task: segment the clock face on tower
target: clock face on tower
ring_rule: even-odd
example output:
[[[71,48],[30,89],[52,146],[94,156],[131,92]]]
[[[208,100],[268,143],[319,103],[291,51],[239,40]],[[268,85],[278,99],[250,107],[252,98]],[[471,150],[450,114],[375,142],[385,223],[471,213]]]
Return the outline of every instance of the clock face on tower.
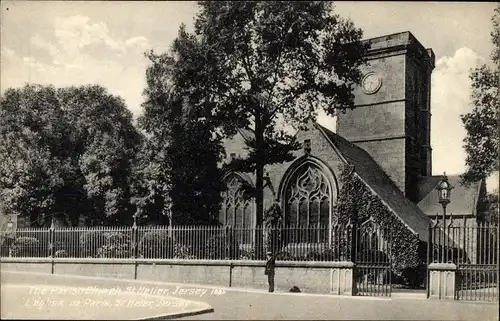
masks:
[[[382,84],[382,82],[381,78],[377,74],[373,72],[368,72],[370,73],[365,74],[362,80],[362,85],[363,89],[366,94],[373,94],[377,92],[380,88]]]

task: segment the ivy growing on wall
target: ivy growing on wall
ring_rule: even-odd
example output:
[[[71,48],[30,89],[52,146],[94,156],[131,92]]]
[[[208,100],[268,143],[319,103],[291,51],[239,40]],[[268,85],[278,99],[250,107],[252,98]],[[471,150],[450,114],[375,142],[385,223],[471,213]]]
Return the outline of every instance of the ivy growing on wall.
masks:
[[[345,166],[341,171],[341,179],[342,187],[338,196],[335,212],[339,223],[344,224],[350,221],[360,224],[370,218],[377,224],[383,228],[391,228],[391,255],[394,269],[399,272],[409,268],[415,268],[423,263],[421,254],[422,246],[417,235],[411,232],[407,226],[383,203],[379,196],[372,192],[364,183],[355,172],[353,166]]]

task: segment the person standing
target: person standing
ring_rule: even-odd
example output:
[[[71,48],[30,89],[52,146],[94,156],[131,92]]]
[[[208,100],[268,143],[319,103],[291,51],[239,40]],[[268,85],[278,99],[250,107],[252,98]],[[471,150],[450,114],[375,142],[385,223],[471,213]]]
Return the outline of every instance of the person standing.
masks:
[[[266,260],[265,273],[268,277],[269,292],[274,292],[274,286],[275,266],[275,259],[272,252],[268,251],[266,254]]]

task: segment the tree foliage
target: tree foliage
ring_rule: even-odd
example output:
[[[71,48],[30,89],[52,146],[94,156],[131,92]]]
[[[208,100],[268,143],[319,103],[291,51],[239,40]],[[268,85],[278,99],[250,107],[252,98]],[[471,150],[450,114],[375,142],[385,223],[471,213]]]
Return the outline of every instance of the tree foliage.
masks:
[[[124,220],[130,211],[128,181],[130,170],[130,160],[134,154],[139,141],[139,136],[132,124],[132,117],[122,99],[111,95],[103,88],[99,86],[70,87],[57,89],[51,86],[27,85],[22,88],[14,89],[7,89],[1,100],[0,111],[0,202],[4,203],[7,212],[29,216],[31,220],[41,225],[50,223],[47,217],[54,214],[65,220],[71,225],[77,224],[80,215],[95,219],[95,223],[116,223]]]
[[[315,1],[287,2],[265,1],[202,1],[200,12],[196,19],[194,36],[182,29],[176,42],[182,45],[177,57],[183,64],[178,84],[186,89],[186,97],[190,105],[221,128],[225,136],[233,136],[239,128],[251,131],[255,135],[246,142],[250,154],[244,159],[237,159],[226,169],[256,172],[256,186],[257,222],[261,225],[263,217],[263,179],[264,167],[269,164],[278,163],[291,159],[291,152],[299,147],[294,137],[285,130],[286,125],[296,128],[316,118],[319,107],[332,116],[336,111],[353,107],[353,86],[360,78],[359,68],[363,62],[365,48],[360,41],[362,31],[353,27],[353,23],[334,14],[331,2]]]
[[[487,214],[486,221],[495,225],[499,224],[500,213],[499,204],[499,193],[498,189],[497,189],[487,195],[488,199],[488,212]]]
[[[466,185],[487,177],[494,172],[498,171],[499,161],[499,135],[500,121],[499,106],[500,102],[499,97],[499,92],[500,80],[498,67],[500,64],[500,3],[496,9],[492,19],[493,29],[491,33],[492,40],[494,47],[491,57],[495,65],[494,69],[485,64],[472,70],[470,77],[472,84],[472,111],[460,116],[467,132],[466,138],[464,140],[464,146],[466,153],[466,162],[467,170],[462,176],[462,182]]]
[[[140,212],[151,220],[165,221],[165,215],[172,215],[174,224],[191,224],[210,223],[217,216],[220,205],[220,193],[223,189],[222,172],[218,167],[218,163],[223,155],[220,136],[215,132],[215,128],[207,117],[203,117],[203,110],[190,106],[182,80],[184,76],[183,61],[177,58],[184,51],[187,44],[184,27],[181,27],[178,38],[172,46],[170,53],[158,55],[152,52],[147,55],[151,62],[147,72],[147,87],[144,93],[146,100],[143,106],[144,112],[139,119],[139,127],[145,131],[147,139],[143,152],[143,161],[138,163],[137,171],[143,177],[138,180],[138,195],[134,200]]]

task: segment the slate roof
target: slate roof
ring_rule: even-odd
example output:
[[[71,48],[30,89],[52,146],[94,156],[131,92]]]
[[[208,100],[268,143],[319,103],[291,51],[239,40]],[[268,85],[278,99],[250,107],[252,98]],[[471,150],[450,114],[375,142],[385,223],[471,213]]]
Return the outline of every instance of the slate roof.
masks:
[[[431,221],[425,213],[416,205],[407,199],[404,195],[370,155],[364,150],[324,127],[316,123],[317,128],[326,136],[331,143],[333,148],[337,150],[345,159],[349,164],[354,165],[354,170],[361,178],[389,207],[413,232],[418,234],[419,238],[423,241],[427,241],[428,233],[428,226]]]
[[[482,181],[471,184],[468,188],[460,184],[460,177],[457,175],[448,176],[448,182],[454,187],[451,192],[450,202],[447,206],[447,214],[452,215],[475,215],[479,198]],[[438,196],[435,189],[442,176],[430,176],[428,177],[422,177],[419,183],[419,200],[417,205],[422,211],[428,215],[434,215],[442,213],[442,208],[438,201]]]

